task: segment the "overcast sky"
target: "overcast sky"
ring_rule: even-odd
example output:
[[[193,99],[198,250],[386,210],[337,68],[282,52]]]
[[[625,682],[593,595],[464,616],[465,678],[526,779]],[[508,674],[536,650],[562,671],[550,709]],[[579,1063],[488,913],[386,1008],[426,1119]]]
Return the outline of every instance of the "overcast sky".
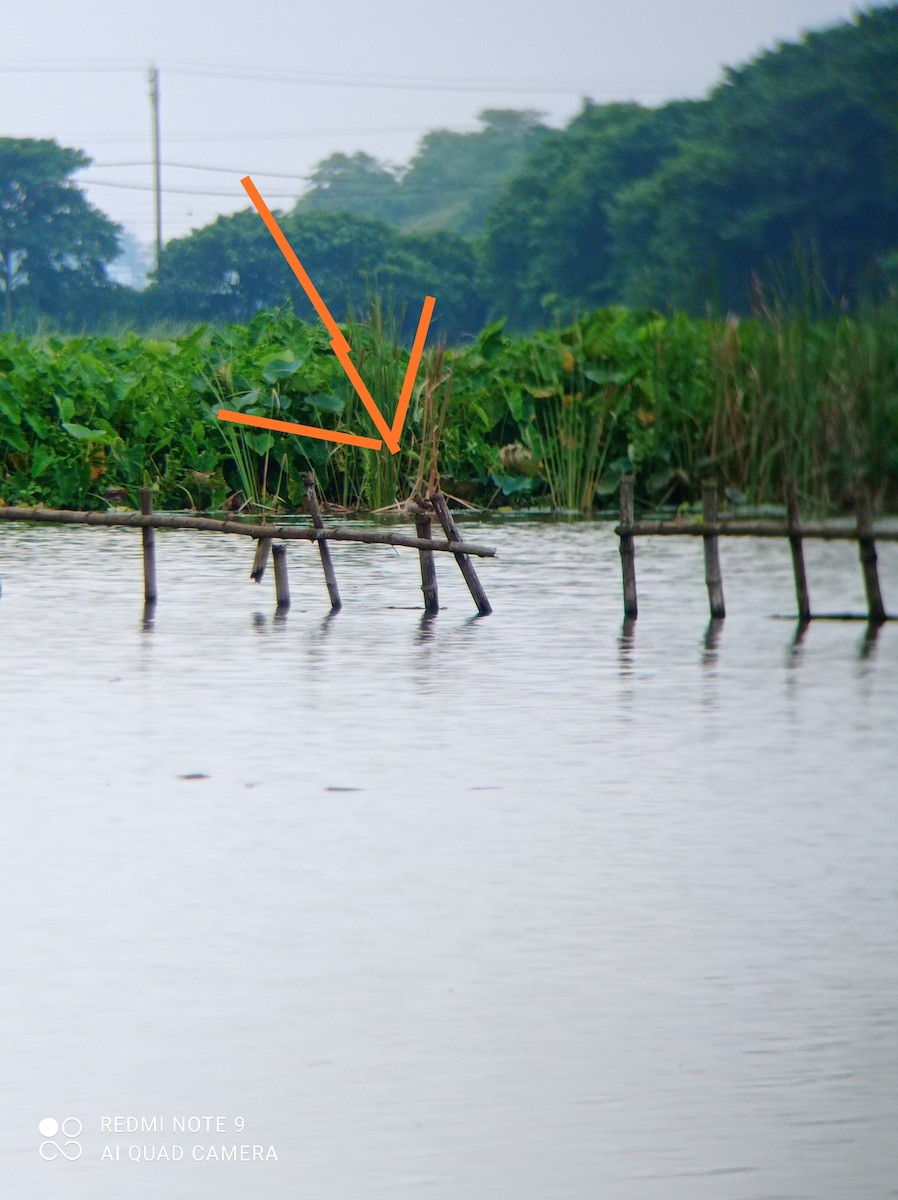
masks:
[[[522,0],[456,0],[446,5],[402,0],[346,0],[333,5],[286,0],[149,0],[142,4],[105,0],[7,5],[0,51],[0,136],[47,137],[87,150],[96,164],[81,176],[94,203],[147,243],[153,233],[147,64],[155,60],[160,70],[162,149],[164,168],[163,232],[166,239],[247,205],[238,178],[249,172],[273,207],[288,207],[310,167],[331,152],[363,150],[392,164],[408,161],[421,134],[434,128],[476,129],[476,114],[485,107],[536,108],[558,125],[576,113],[585,95],[597,101],[633,98],[652,105],[674,97],[699,97],[718,80],[723,65],[737,65],[778,42],[850,17],[859,6],[832,0],[757,0],[732,5],[725,0],[557,0],[532,5]]]

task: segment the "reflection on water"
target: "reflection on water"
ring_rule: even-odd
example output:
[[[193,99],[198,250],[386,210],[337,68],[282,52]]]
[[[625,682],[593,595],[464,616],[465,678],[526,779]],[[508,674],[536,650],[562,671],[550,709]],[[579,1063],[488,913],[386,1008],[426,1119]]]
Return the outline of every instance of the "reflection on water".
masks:
[[[495,614],[479,620],[453,561],[439,561],[442,612],[422,615],[417,557],[373,547],[333,546],[345,609],[330,616],[314,546],[289,548],[293,607],[277,614],[273,587],[247,581],[251,555],[236,539],[158,534],[159,604],[143,612],[139,544],[132,531],[11,527],[0,532],[4,834],[1,1172],[15,1200],[156,1200],[162,1194],[199,1200],[333,1200],[366,1196],[536,1200],[886,1197],[897,1188],[893,1148],[898,1102],[895,713],[898,709],[898,627],[771,621],[793,598],[789,546],[741,541],[721,547],[729,617],[709,624],[700,548],[664,539],[639,545],[640,619],[622,624],[619,555],[607,525],[487,524],[475,533],[501,550],[480,572]],[[102,1163],[101,1115],[240,1114],[247,1142],[277,1146],[277,1163]],[[807,570],[821,611],[861,610],[864,590],[852,547],[807,545]],[[72,1114],[84,1122],[84,1156],[74,1165],[40,1160],[36,1122]],[[884,545],[879,560],[885,596],[898,599],[898,551]]]

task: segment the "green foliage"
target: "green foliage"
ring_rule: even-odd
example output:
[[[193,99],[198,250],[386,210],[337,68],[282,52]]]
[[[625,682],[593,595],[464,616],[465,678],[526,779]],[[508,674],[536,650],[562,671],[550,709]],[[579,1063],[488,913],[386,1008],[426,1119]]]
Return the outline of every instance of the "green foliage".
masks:
[[[618,295],[700,309],[709,299],[732,311],[745,311],[760,281],[777,276],[790,303],[801,303],[803,280],[788,277],[796,253],[813,256],[819,278],[830,295],[854,299],[865,284],[879,254],[894,247],[898,208],[898,7],[858,14],[854,23],[807,35],[799,45],[782,45],[739,70],[727,71],[724,82],[693,112],[687,135],[651,176],[618,192],[610,216]]]
[[[54,140],[0,138],[0,293],[3,297],[3,314],[6,326],[31,313],[63,319],[80,308],[98,305],[112,288],[106,277],[106,267],[117,254],[118,228],[90,204],[69,177],[92,161],[80,151],[59,146]]]
[[[477,116],[483,128],[469,134],[437,129],[425,135],[407,168],[392,168],[363,153],[331,155],[315,167],[310,187],[297,203],[297,212],[319,210],[348,213],[388,222],[405,231],[422,233],[447,232],[469,236],[480,233],[492,204],[499,198],[507,182],[520,170],[548,132],[537,112],[487,109]]]
[[[281,227],[336,319],[344,320],[353,308],[360,309],[372,291],[386,296],[391,304],[410,313],[402,335],[412,337],[425,294],[435,295],[439,301],[435,327],[446,336],[456,337],[482,323],[485,308],[475,286],[476,265],[471,248],[454,234],[406,237],[382,222],[348,214],[298,210],[278,217]],[[175,321],[197,319],[218,323],[248,321],[261,309],[292,303],[303,318],[317,320],[313,307],[256,212],[246,209],[165,245],[155,285],[144,295],[145,310]]]
[[[343,153],[335,153],[320,162],[312,172],[310,186],[297,204],[297,212],[319,211],[340,212],[371,218],[390,223],[398,223],[402,214],[403,206],[399,196],[399,174],[364,152],[358,152],[350,156]]]
[[[425,292],[438,298],[435,330],[451,344],[475,335],[493,312],[519,330],[572,321],[599,306],[618,303],[695,313],[756,311],[776,296],[798,310],[812,306],[817,316],[895,293],[898,282],[898,4],[858,13],[850,20],[776,48],[731,71],[705,99],[648,107],[588,102],[564,130],[549,130],[532,111],[484,110],[476,132],[431,131],[406,166],[386,165],[363,153],[330,155],[314,169],[310,188],[279,221],[338,320],[366,307],[368,293],[382,294],[400,316],[400,337],[410,341]],[[5,292],[5,323],[22,330],[130,327],[166,322],[249,323],[260,310],[292,303],[301,317],[313,320],[313,310],[256,213],[248,209],[167,244],[152,286],[141,292],[108,283],[106,268],[115,251],[116,229],[89,204],[69,177],[89,161],[83,153],[46,142],[0,139],[0,289]],[[515,486],[497,464],[500,490]]]
[[[615,301],[678,307],[703,314],[709,307],[745,313],[756,300],[758,282],[776,280],[783,298],[801,306],[805,280],[792,269],[796,255],[813,263],[826,294],[852,303],[870,286],[890,285],[898,222],[898,5],[859,13],[853,20],[779,47],[730,72],[705,100],[646,109],[633,105],[588,105],[565,130],[551,134],[488,215],[483,253],[485,284],[495,308],[521,327],[536,327],[554,314],[570,320],[577,312]]]
[[[466,348],[425,352],[397,455],[220,422],[219,407],[372,437],[371,421],[330,348],[328,334],[285,311],[257,314],[246,326],[205,327],[166,340],[96,337],[26,339],[0,334],[0,502],[90,508],[136,500],[140,485],[153,485],[159,507],[236,508],[264,512],[303,504],[303,473],[313,469],[328,501],[350,508],[385,508],[441,477],[446,492],[485,503],[511,500],[584,511],[613,503],[621,474],[635,470],[642,500],[656,506],[694,500],[707,473],[758,502],[781,502],[785,480],[794,478],[806,502],[830,509],[849,502],[860,477],[884,503],[898,502],[898,309],[890,304],[855,315],[844,313],[824,318],[769,309],[750,320],[700,320],[618,308],[600,309],[567,328],[514,338],[501,322],[490,324]],[[409,360],[392,310],[376,304],[365,318],[343,323],[355,363],[388,421],[392,419]]]
[[[488,216],[483,254],[485,272],[495,306],[516,324],[531,327],[544,323],[547,313],[560,312],[569,319],[575,312],[611,302],[616,295],[612,272],[613,243],[609,218],[617,194],[634,181],[651,175],[665,157],[671,155],[690,106],[675,104],[653,113],[635,104],[587,105],[566,130],[550,133],[528,165],[512,182]]]

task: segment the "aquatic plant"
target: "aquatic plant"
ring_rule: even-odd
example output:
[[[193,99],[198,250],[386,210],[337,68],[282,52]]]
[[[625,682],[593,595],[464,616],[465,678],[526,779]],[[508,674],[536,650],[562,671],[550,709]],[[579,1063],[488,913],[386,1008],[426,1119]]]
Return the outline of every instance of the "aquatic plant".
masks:
[[[848,503],[860,477],[883,503],[898,502],[898,308],[883,305],[853,314],[761,310],[749,320],[704,320],[610,307],[587,315],[571,326],[515,338],[497,321],[462,348],[437,347],[424,353],[398,455],[376,452],[266,430],[226,425],[215,418],[220,406],[327,428],[373,433],[369,418],[330,348],[327,333],[285,311],[258,314],[248,325],[198,329],[159,341],[131,334],[69,338],[0,336],[0,502],[87,508],[137,501],[138,487],[151,482],[158,507],[251,507],[261,512],[303,505],[303,473],[313,469],[327,500],[351,508],[378,509],[403,500],[439,475],[447,492],[481,504],[538,503],[580,512],[613,502],[621,473],[636,471],[639,496],[650,506],[696,500],[704,474],[757,502],[781,502],[784,480],[796,480],[804,503],[826,508]],[[353,318],[345,327],[355,362],[385,414],[392,415],[409,359],[392,313],[374,304],[364,320]]]

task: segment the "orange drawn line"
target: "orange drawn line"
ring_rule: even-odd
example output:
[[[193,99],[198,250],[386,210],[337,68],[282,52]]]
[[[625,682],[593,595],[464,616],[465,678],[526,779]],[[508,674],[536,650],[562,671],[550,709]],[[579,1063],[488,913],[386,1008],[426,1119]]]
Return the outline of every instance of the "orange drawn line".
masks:
[[[240,181],[262,219],[332,337],[331,346],[376,427],[392,453],[397,453],[399,446],[373,398],[349,358],[351,349],[335,320],[299,260],[286,237],[249,176]]]
[[[398,453],[400,436],[404,425],[418,368],[436,299],[426,296],[392,426],[388,425],[350,358],[351,348],[267,205],[250,177],[246,176],[241,181],[242,185],[332,338],[330,345],[377,429],[392,454]],[[286,423],[262,418],[248,418],[233,413],[229,419],[239,418],[242,423],[285,429],[324,439],[380,449],[380,442],[347,434],[339,434],[303,426],[290,426]]]
[[[381,449],[382,444],[380,440],[338,431],[329,430],[227,410],[219,409],[217,415],[219,420],[267,429],[289,432],[308,437],[377,450]]]
[[[385,420],[353,363],[348,353],[332,341],[331,345],[343,369],[362,401],[365,407],[387,446],[394,455],[399,449],[399,444]]]
[[[242,178],[241,183],[270,233],[293,271],[334,341],[347,353],[350,349],[349,345],[311,279],[305,270],[273,215],[250,177]]]
[[[426,296],[424,302],[397,407],[392,428],[390,432],[395,443],[395,449],[385,437],[384,439],[393,454],[399,450],[399,441],[405,421],[416,377],[435,303],[435,297]]]

